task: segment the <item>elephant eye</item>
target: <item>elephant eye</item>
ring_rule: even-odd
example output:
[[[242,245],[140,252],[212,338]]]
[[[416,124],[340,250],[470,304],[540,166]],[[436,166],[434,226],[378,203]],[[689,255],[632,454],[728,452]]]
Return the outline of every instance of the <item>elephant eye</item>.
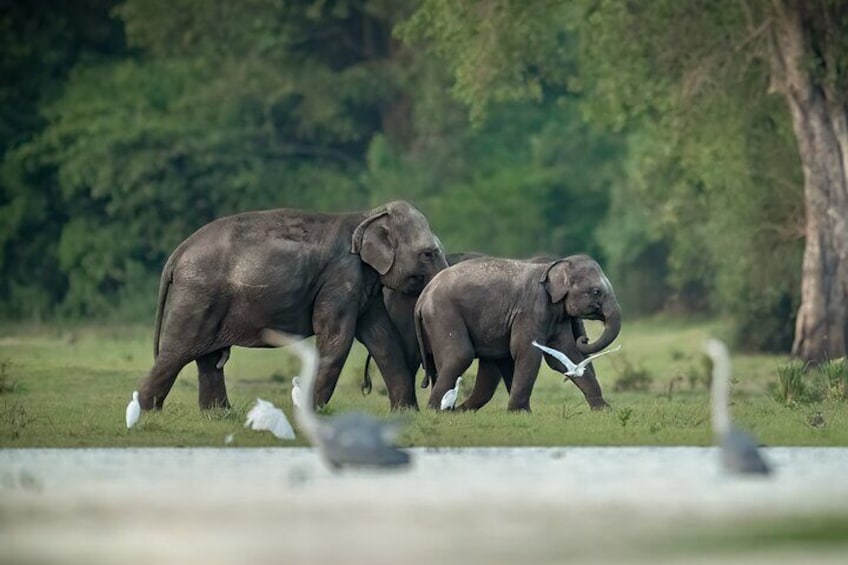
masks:
[[[433,259],[435,252],[433,251],[425,251],[420,254],[420,258],[422,262],[431,262]]]
[[[591,294],[595,297],[599,297],[602,293],[600,289],[598,288],[593,288],[591,292]]]

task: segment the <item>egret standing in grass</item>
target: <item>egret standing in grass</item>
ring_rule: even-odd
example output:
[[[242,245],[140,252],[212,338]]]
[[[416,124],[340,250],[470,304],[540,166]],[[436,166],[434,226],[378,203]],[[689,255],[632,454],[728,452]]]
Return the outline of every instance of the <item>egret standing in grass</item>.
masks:
[[[317,449],[329,466],[336,469],[346,466],[373,467],[396,467],[410,464],[410,454],[392,445],[400,430],[400,422],[388,422],[362,412],[346,413],[333,417],[319,417],[315,414],[313,406],[315,380],[318,366],[318,357],[315,347],[299,338],[271,330],[264,330],[263,335],[264,342],[273,346],[289,345],[300,358],[302,363],[301,374],[304,381],[303,400],[295,412],[296,421],[309,440]]]
[[[301,407],[302,403],[303,393],[300,387],[300,378],[296,376],[292,378],[291,398],[294,408],[297,409]]]
[[[129,403],[126,409],[126,424],[128,429],[132,428],[139,420],[141,412],[141,408],[139,402],[138,391],[134,391],[132,394],[132,399]]]
[[[729,383],[731,372],[730,357],[726,346],[721,340],[709,339],[704,346],[706,354],[711,358],[713,366],[711,390],[712,426],[715,437],[719,444],[722,464],[725,470],[732,473],[751,474],[770,474],[770,468],[760,453],[757,441],[750,435],[732,425],[729,412]]]
[[[617,351],[622,347],[620,346],[590,355],[584,359],[579,363],[575,364],[565,353],[555,349],[541,345],[534,340],[531,342],[533,346],[552,356],[565,366],[567,370],[562,374],[572,377],[583,377],[587,366],[595,359],[609,353]]]
[[[440,410],[453,410],[457,401],[458,393],[462,381],[462,377],[458,377],[455,386],[444,394],[441,399],[440,406]]]

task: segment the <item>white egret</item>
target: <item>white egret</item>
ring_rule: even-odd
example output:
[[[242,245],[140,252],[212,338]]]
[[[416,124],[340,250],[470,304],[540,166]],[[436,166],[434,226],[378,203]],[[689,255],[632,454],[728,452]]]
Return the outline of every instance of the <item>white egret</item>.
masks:
[[[565,353],[555,349],[541,345],[534,340],[531,344],[544,352],[552,356],[565,366],[567,370],[562,374],[572,377],[582,377],[585,372],[587,366],[595,359],[609,353],[617,351],[622,347],[620,345],[614,348],[590,355],[584,359],[579,363],[575,364]]]
[[[456,382],[455,387],[447,391],[443,396],[441,400],[440,406],[440,410],[453,410],[455,406],[457,400],[459,388],[462,381],[462,377],[458,377]]]
[[[139,420],[141,412],[141,409],[138,397],[138,391],[134,391],[132,395],[132,399],[127,406],[126,411],[126,424],[128,429],[132,428]]]
[[[711,391],[711,409],[713,431],[720,448],[722,465],[727,472],[747,474],[770,474],[770,468],[760,453],[757,441],[749,434],[731,425],[729,410],[729,382],[731,371],[730,357],[726,346],[721,340],[709,339],[704,346],[706,354],[711,358],[713,365]]]
[[[303,391],[305,400],[295,412],[296,420],[312,445],[316,447],[326,463],[335,469],[345,466],[376,467],[394,467],[406,465],[410,462],[410,454],[393,445],[400,428],[400,423],[396,421],[384,421],[369,414],[358,412],[341,414],[333,417],[320,417],[315,414],[313,407],[314,390],[318,364],[317,352],[314,346],[297,337],[266,329],[263,333],[265,343],[275,346],[289,345],[300,358],[302,363],[301,374],[304,381]]]
[[[245,427],[250,427],[254,430],[264,431],[265,430],[269,431],[276,437],[280,439],[295,439],[295,433],[283,411],[276,407],[270,402],[257,398],[256,405],[248,412]]]
[[[292,378],[291,398],[294,408],[297,409],[301,407],[303,395],[302,389],[300,387],[300,378],[296,376]]]

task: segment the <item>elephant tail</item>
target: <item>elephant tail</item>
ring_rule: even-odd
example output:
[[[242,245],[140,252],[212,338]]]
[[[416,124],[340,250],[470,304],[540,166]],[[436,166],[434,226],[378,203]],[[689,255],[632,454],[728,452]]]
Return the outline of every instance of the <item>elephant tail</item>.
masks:
[[[420,308],[416,305],[414,318],[416,334],[421,358],[421,362],[424,374],[421,384],[421,388],[427,388],[430,383],[435,384],[435,364],[432,355],[427,351],[426,342],[426,336],[421,315]]]
[[[154,358],[158,357],[160,337],[165,305],[168,293],[173,277],[174,266],[176,262],[177,250],[168,259],[163,269],[160,280],[157,303],[157,310],[155,315],[153,344],[154,350]]]
[[[364,397],[368,395],[372,392],[372,383],[369,370],[372,357],[369,351],[366,358],[363,373],[363,381],[361,385],[361,391]]]

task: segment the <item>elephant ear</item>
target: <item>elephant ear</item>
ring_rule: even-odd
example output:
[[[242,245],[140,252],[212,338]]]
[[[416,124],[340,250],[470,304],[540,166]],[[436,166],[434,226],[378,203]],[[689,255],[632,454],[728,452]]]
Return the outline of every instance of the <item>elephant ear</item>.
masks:
[[[372,267],[381,275],[385,275],[391,267],[394,261],[394,250],[388,235],[388,231],[383,222],[378,220],[388,215],[389,211],[384,208],[375,211],[355,228],[352,238],[351,252],[358,254],[365,263]]]
[[[560,259],[547,265],[538,281],[543,285],[550,296],[552,304],[559,302],[568,294],[569,280],[568,272],[571,263],[566,259]]]

